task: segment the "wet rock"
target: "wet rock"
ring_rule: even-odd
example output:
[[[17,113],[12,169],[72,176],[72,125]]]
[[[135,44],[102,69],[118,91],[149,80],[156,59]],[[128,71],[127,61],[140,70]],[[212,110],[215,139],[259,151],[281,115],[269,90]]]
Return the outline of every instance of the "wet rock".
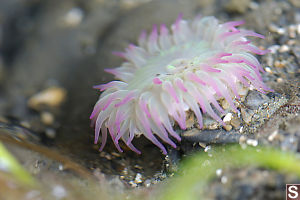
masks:
[[[237,13],[243,13],[247,10],[249,6],[251,1],[249,0],[231,0],[226,4],[225,8],[228,12]]]
[[[66,91],[64,88],[56,87],[50,87],[32,96],[28,101],[28,106],[33,109],[38,110],[44,105],[52,107],[57,107],[57,106],[61,105],[61,103],[65,101],[66,95]]]
[[[289,0],[290,3],[294,6],[298,8],[300,8],[300,1],[298,0]]]
[[[254,110],[254,109],[258,109],[259,106],[265,103],[270,101],[270,99],[264,94],[260,92],[255,90],[250,90],[252,91],[249,91],[247,95],[244,103],[245,105],[246,106],[251,109]]]
[[[218,143],[216,144],[225,143],[236,143],[238,142],[241,135],[238,131],[230,130],[232,131],[227,131],[222,129],[214,130],[205,130],[191,129],[191,130],[183,132],[181,135],[183,139],[192,142],[202,142],[207,144],[212,143]]]

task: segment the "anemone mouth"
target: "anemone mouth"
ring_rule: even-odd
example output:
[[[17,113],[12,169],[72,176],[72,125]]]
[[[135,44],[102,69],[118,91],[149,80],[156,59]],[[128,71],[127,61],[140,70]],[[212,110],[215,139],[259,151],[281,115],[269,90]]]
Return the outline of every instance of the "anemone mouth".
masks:
[[[239,30],[235,27],[243,24],[243,21],[228,22],[220,25],[214,17],[195,18],[192,22],[182,20],[181,15],[171,27],[171,34],[164,24],[160,28],[160,35],[156,25],[148,37],[143,31],[137,46],[130,44],[126,51],[114,53],[126,60],[119,68],[105,70],[113,74],[121,81],[114,81],[94,87],[103,91],[91,114],[92,123],[95,127],[95,142],[97,144],[101,129],[102,143],[100,150],[104,148],[107,138],[108,131],[118,150],[122,151],[119,145],[119,140],[122,139],[126,145],[134,151],[140,153],[131,143],[136,134],[141,133],[162,150],[166,154],[166,149],[157,138],[170,145],[176,147],[170,136],[180,141],[180,137],[173,129],[174,122],[178,124],[181,129],[186,129],[186,111],[191,110],[197,118],[200,128],[203,128],[202,115],[205,114],[224,125],[224,123],[212,106],[221,113],[225,112],[219,104],[217,99],[224,98],[230,104],[231,110],[237,112],[233,99],[239,98],[239,89],[240,85],[253,88],[263,92],[270,89],[263,84],[260,73],[264,71],[259,62],[251,53],[263,55],[268,52],[255,47],[246,37],[251,36],[263,38],[263,36],[248,30]]]

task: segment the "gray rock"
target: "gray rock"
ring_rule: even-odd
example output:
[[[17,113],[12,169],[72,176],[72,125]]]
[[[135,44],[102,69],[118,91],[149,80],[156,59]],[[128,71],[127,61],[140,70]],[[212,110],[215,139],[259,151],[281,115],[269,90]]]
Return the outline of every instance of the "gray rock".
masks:
[[[270,102],[270,98],[266,95],[260,92],[255,90],[250,90],[247,95],[244,104],[245,102],[246,107],[247,107],[253,110],[258,109],[259,106],[265,103],[266,103]]]

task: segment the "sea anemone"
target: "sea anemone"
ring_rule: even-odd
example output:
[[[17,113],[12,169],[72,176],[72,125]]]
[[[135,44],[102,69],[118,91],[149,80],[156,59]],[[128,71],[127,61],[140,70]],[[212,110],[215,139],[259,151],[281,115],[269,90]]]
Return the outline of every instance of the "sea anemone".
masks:
[[[135,152],[141,152],[133,146],[132,141],[135,136],[143,135],[161,149],[163,153],[167,153],[162,141],[176,148],[176,144],[170,138],[174,138],[180,142],[180,136],[172,128],[177,124],[182,130],[186,129],[187,110],[193,112],[201,128],[203,128],[203,114],[225,126],[219,114],[225,112],[218,101],[225,98],[233,112],[238,112],[235,101],[240,98],[240,88],[250,88],[263,92],[271,90],[264,84],[260,73],[264,71],[254,54],[262,55],[267,53],[267,50],[262,50],[252,44],[246,37],[251,36],[262,38],[265,37],[252,31],[235,28],[245,21],[233,21],[220,24],[215,17],[197,17],[191,21],[183,20],[181,14],[171,27],[171,31],[163,24],[159,29],[155,24],[149,36],[143,31],[138,40],[138,46],[132,44],[123,52],[113,52],[126,60],[120,67],[113,69],[106,69],[106,71],[114,75],[120,81],[113,81],[93,87],[102,92],[90,117],[95,128],[95,145],[98,141],[100,132],[102,137],[100,151],[104,148],[107,138],[108,131],[117,149],[122,152],[118,142],[121,138],[127,146]]]

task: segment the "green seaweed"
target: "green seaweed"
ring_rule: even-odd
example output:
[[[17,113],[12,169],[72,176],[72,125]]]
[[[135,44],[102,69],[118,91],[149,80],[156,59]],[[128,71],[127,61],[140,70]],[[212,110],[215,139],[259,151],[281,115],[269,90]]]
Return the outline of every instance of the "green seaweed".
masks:
[[[184,199],[186,200],[201,199],[198,194],[201,194],[204,200],[205,195],[203,193],[203,186],[207,185],[211,179],[215,177],[216,170],[221,168],[250,166],[263,167],[269,169],[276,170],[285,173],[294,174],[300,177],[300,160],[295,154],[287,152],[283,152],[276,149],[261,147],[253,147],[247,146],[246,148],[242,148],[238,145],[234,145],[227,147],[215,147],[211,155],[200,153],[185,160],[182,164],[178,173],[167,185],[160,199],[167,200],[180,200]]]
[[[35,182],[34,181],[34,180],[29,173],[25,170],[23,168],[19,163],[14,157],[14,156],[9,153],[9,152],[1,142],[0,143],[0,170],[9,173],[11,173],[14,177],[15,178],[22,183],[33,186]]]

